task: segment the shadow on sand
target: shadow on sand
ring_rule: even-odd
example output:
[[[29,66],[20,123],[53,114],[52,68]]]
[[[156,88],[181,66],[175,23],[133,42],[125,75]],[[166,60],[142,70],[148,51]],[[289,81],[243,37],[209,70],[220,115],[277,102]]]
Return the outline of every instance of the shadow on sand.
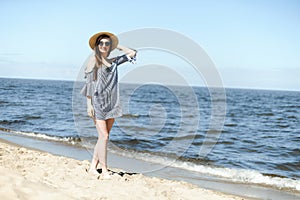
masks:
[[[136,173],[122,172],[123,171],[117,172],[109,169],[108,171],[111,173],[113,174],[111,175],[117,174],[122,177],[125,175],[129,175],[130,176],[138,174],[139,173]],[[100,175],[102,173],[102,169],[97,169],[97,171]]]

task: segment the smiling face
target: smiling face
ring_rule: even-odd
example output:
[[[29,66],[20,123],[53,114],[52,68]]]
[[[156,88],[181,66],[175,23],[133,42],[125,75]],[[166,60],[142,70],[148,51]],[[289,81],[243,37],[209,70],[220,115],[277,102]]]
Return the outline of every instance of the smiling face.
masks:
[[[98,45],[99,51],[102,53],[107,53],[107,55],[110,51],[111,47],[111,40],[108,38],[103,38],[99,41]]]

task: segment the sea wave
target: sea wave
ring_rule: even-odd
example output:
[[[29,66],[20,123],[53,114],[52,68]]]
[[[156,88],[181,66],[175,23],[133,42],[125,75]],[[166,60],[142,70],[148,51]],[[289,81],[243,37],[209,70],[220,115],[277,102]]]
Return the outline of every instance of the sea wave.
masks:
[[[254,170],[244,169],[240,169],[226,168],[206,166],[202,165],[198,165],[191,163],[180,163],[175,162],[172,166],[202,173],[220,177],[228,179],[235,182],[241,183],[256,184],[275,187],[279,189],[284,189],[295,190],[300,191],[300,180],[296,180],[288,178],[277,177],[266,175]]]
[[[0,120],[0,124],[2,125],[6,125],[19,124],[24,124],[29,123],[27,121],[23,120]]]
[[[127,113],[129,114],[123,114],[122,117],[125,118],[138,118],[141,116],[138,114],[131,114]]]
[[[81,138],[72,136],[55,136],[43,133],[33,132],[18,131],[10,129],[0,127],[0,130],[3,131],[11,133],[25,136],[39,139],[46,140],[54,141],[59,142],[63,142],[68,144],[72,144],[73,145],[78,144],[81,142]]]
[[[129,157],[142,160],[148,162],[156,163],[164,166],[168,166],[190,171],[198,172],[198,173],[212,176],[221,178],[227,181],[232,182],[248,184],[255,184],[278,188],[279,189],[293,190],[294,191],[300,192],[300,180],[293,179],[279,176],[275,175],[263,174],[257,171],[248,169],[240,169],[220,167],[190,162],[191,161],[182,161],[176,157],[172,158],[159,155],[155,155],[149,152],[145,153],[128,150],[124,151],[117,150],[113,148],[109,148],[111,152],[122,156]],[[72,136],[54,136],[42,133],[32,132],[17,131],[5,128],[0,127],[0,130],[11,133],[44,140],[48,140],[57,142],[61,142],[73,145],[78,145],[87,148],[91,148],[92,144],[84,142],[83,143],[81,138]],[[89,142],[92,138],[84,138],[84,140],[88,139]]]
[[[231,168],[219,167],[208,165],[197,164],[190,162],[182,161],[178,159],[173,159],[148,153],[132,152],[127,151],[121,152],[116,150],[112,152],[124,156],[133,158],[137,158],[147,162],[150,162],[163,165],[182,169],[197,172],[203,174],[221,178],[227,181],[231,182],[247,184],[254,184],[267,186],[272,187],[279,189],[289,190],[296,191],[300,192],[300,180],[297,180],[289,178],[282,177],[274,175],[263,174],[255,170],[245,169],[239,169]]]

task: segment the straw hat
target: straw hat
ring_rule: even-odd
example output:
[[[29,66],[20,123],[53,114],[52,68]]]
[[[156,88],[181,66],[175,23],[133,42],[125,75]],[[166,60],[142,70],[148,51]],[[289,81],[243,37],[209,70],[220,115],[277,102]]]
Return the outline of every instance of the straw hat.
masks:
[[[118,44],[118,40],[117,36],[116,36],[113,34],[109,32],[101,32],[94,34],[89,40],[89,44],[92,49],[94,50],[96,43],[97,38],[102,35],[106,35],[109,36],[112,42],[111,50],[115,49],[116,48]]]

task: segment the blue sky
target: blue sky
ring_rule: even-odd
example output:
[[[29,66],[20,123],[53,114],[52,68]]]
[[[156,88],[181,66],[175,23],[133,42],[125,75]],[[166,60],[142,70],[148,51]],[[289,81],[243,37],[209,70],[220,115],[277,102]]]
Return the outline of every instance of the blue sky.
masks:
[[[204,49],[214,62],[221,76],[226,87],[271,89],[300,90],[300,1],[294,0],[276,0],[264,1],[252,0],[245,1],[241,0],[185,1],[163,1],[159,0],[145,1],[95,1],[47,0],[41,1],[35,0],[0,0],[0,77],[12,77],[52,79],[75,80],[84,61],[91,52],[88,46],[88,40],[91,35],[102,30],[107,30],[118,34],[135,29],[152,27],[172,30],[185,35],[197,42]]]

